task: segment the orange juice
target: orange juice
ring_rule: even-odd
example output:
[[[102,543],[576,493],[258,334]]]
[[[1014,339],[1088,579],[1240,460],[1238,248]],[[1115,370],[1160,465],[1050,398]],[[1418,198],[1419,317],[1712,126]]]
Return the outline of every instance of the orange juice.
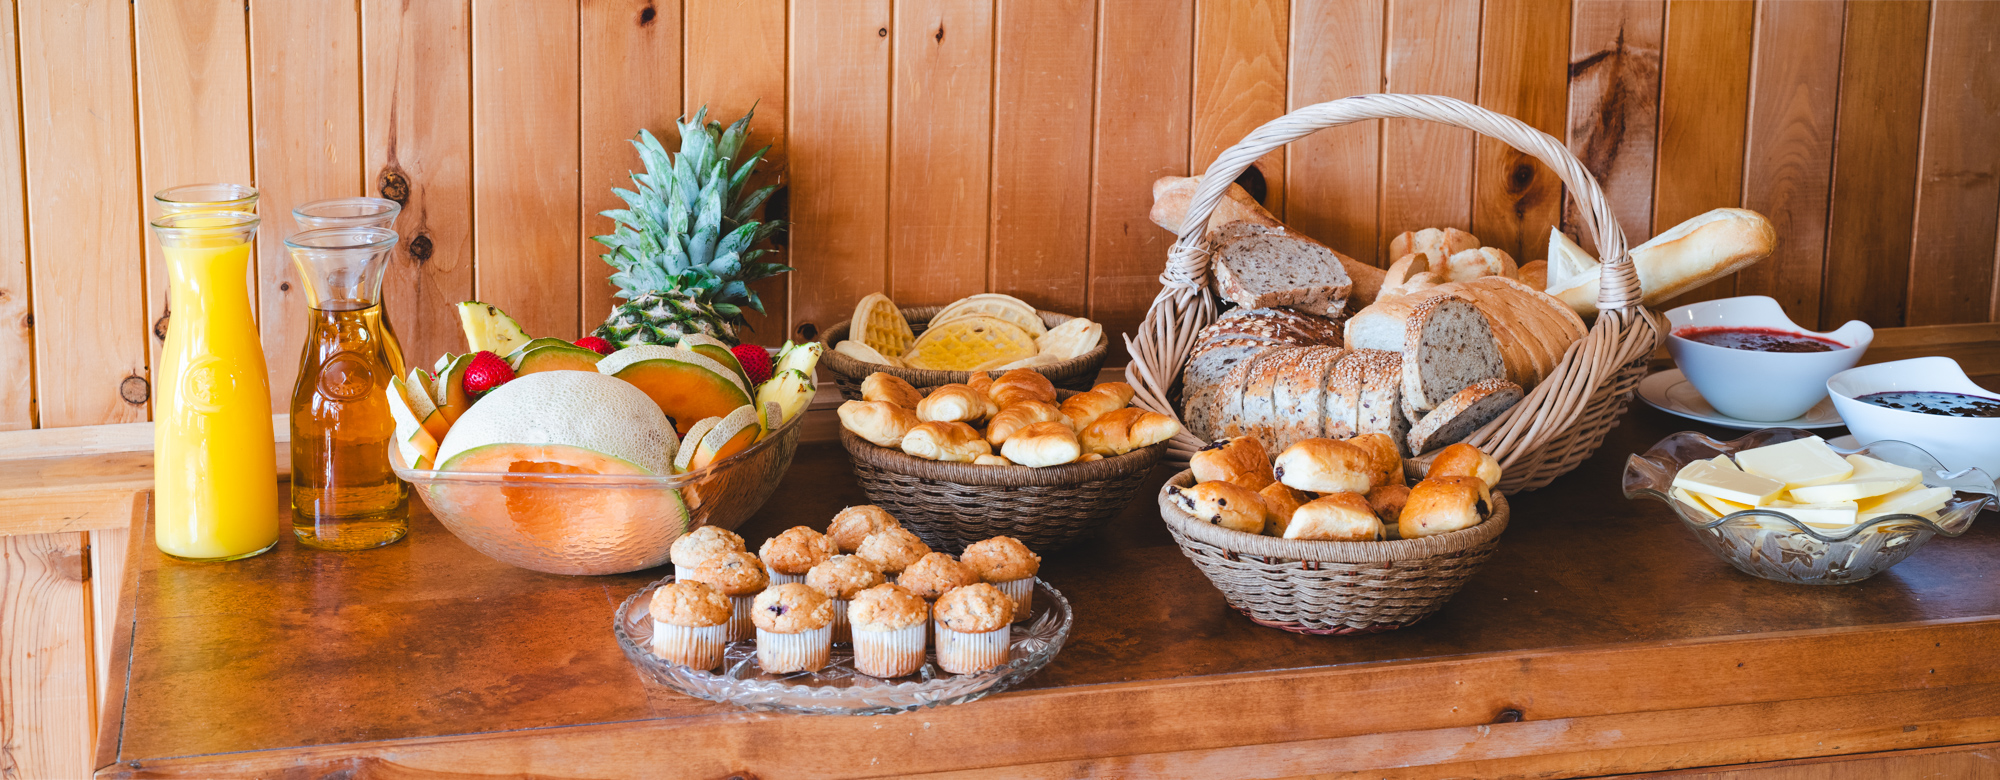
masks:
[[[169,275],[170,318],[155,385],[155,544],[170,556],[197,560],[232,560],[262,553],[276,544],[280,531],[271,408],[264,360],[245,278],[258,217],[241,212],[199,212],[167,215],[153,222]]]

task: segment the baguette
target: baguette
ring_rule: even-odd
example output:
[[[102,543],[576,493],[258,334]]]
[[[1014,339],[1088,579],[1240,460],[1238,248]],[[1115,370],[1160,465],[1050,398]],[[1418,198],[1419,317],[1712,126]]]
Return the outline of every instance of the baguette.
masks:
[[[1178,235],[1195,192],[1201,181],[1199,177],[1168,177],[1157,179],[1153,186],[1154,204],[1148,216],[1157,225]],[[1232,184],[1210,216],[1208,236],[1232,222],[1246,222],[1267,227],[1282,228],[1287,227],[1239,186]],[[1381,286],[1383,270],[1328,248],[1339,260],[1343,270],[1353,284],[1348,298],[1360,305],[1371,304]],[[1298,237],[1311,241],[1309,237],[1293,231]]]
[[[1692,289],[1727,276],[1770,256],[1777,242],[1775,230],[1763,215],[1746,209],[1724,208],[1701,214],[1659,234],[1630,251],[1646,305],[1654,306]],[[1552,229],[1546,291],[1586,317],[1597,312],[1601,265],[1559,231]]]

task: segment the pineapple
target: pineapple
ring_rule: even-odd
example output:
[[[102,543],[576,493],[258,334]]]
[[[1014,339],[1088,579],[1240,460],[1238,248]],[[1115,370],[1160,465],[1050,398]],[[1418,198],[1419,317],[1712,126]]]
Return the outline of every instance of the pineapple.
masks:
[[[646,129],[633,142],[647,171],[631,175],[637,190],[613,189],[630,208],[600,212],[617,224],[613,234],[592,238],[609,249],[601,258],[616,270],[610,277],[622,302],[594,333],[620,348],[644,344],[676,345],[683,335],[699,333],[736,345],[736,328],[748,326],[742,314],[746,307],[763,313],[762,303],[746,283],[793,270],[782,264],[756,262],[770,249],[751,249],[782,229],[783,222],[752,219],[776,186],[743,193],[744,184],[770,147],[763,147],[731,171],[755,108],[725,130],[719,122],[707,122],[705,106],[688,122],[677,122],[682,141],[679,153],[671,156]]]

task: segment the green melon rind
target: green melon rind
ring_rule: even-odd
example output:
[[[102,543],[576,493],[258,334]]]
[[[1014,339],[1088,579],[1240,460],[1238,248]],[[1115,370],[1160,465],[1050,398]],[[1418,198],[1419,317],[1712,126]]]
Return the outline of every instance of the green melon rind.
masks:
[[[718,450],[746,428],[758,425],[758,416],[756,406],[745,404],[722,418],[699,439],[696,448],[698,458],[703,451],[714,452]]]
[[[517,357],[509,362],[518,374],[539,373],[542,369],[536,369],[530,364],[539,357],[546,359],[568,354],[593,365],[603,359],[599,353],[563,342],[559,345],[549,345],[525,348]],[[588,369],[552,369],[556,370],[590,370]]]
[[[673,458],[673,470],[677,473],[687,471],[692,460],[699,449],[698,443],[703,441],[708,431],[722,421],[722,417],[709,417],[698,421],[689,429],[688,434],[681,439],[689,444],[679,447]]]
[[[727,379],[747,398],[754,396],[750,389],[737,374],[714,360],[690,350],[658,345],[640,345],[619,350],[602,358],[597,365],[600,373],[614,376],[629,367],[648,360],[668,360],[687,364],[702,368]]]
[[[458,418],[470,409],[473,401],[464,389],[464,377],[475,356],[471,354],[455,355],[449,365],[438,371],[436,391],[433,396],[437,401],[440,413],[445,415],[446,423],[455,425]]]
[[[550,346],[558,346],[578,348],[572,343],[555,337],[537,337],[521,345],[509,353],[503,356],[509,364],[513,365],[528,352],[538,348]]]
[[[680,339],[679,346],[707,357],[728,368],[736,374],[741,384],[747,388],[752,386],[745,370],[728,345],[718,339],[702,334],[684,334]]]

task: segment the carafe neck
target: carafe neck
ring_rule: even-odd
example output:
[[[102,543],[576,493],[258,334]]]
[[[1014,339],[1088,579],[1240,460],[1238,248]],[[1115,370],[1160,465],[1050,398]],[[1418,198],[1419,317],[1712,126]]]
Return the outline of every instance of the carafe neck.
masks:
[[[356,227],[308,231],[291,236],[285,242],[311,308],[323,310],[358,310],[381,303],[382,286],[391,252],[398,240],[397,234],[391,230],[375,227]]]

